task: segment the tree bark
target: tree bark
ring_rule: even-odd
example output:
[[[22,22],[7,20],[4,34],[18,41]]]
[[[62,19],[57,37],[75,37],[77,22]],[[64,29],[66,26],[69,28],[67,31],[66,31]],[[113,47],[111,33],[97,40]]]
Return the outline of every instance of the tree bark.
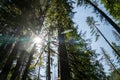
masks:
[[[9,58],[9,55],[13,45],[13,43],[11,43],[7,45],[5,49],[5,45],[2,45],[0,48],[0,71],[1,69],[2,68],[4,64],[3,64],[5,61],[8,56]]]
[[[47,64],[47,76],[46,80],[51,80],[51,76],[50,65],[50,30],[49,28],[48,37],[48,52],[47,61],[48,59]]]
[[[23,72],[22,79],[22,80],[26,80],[26,79],[30,65],[33,58],[33,55],[35,51],[35,45],[34,45],[31,51],[29,56],[28,61],[25,68]]]
[[[70,73],[68,61],[68,57],[66,47],[65,45],[65,41],[64,34],[61,34],[62,31],[63,33],[63,29],[59,23],[58,27],[59,25],[58,34],[59,46],[58,50],[59,54],[60,59],[59,57],[60,61],[59,59],[60,63],[60,77],[61,79],[59,80],[70,80]],[[59,65],[59,64],[58,63],[58,65]]]
[[[17,61],[17,63],[15,67],[11,77],[10,80],[15,80],[20,71],[20,69],[18,68],[20,68],[23,61],[25,55],[25,51],[22,51]]]
[[[12,52],[8,58],[3,68],[2,67],[2,72],[0,74],[0,80],[7,80],[7,77],[11,68],[12,64],[14,59],[16,58],[18,49],[20,42],[17,42]]]

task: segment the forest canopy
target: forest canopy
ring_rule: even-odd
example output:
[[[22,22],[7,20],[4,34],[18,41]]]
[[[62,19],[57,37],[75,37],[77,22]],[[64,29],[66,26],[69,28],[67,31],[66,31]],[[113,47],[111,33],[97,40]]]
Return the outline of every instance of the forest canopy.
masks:
[[[112,1],[113,0],[0,0],[0,80],[118,80],[120,73],[119,67],[120,65],[120,11],[119,13],[120,7],[120,1],[116,0]],[[85,24],[89,27],[88,31],[84,33],[79,25],[84,23],[77,24],[74,20],[74,15],[79,14],[77,13],[82,13],[82,15],[87,14],[85,18]],[[91,34],[91,38],[94,38],[97,45],[97,41],[101,41],[100,45],[104,44],[104,43],[108,45],[111,52],[107,52],[106,47],[101,47],[94,49],[92,44],[94,39],[86,39],[85,34]],[[107,23],[108,30],[112,28],[111,32],[113,35],[108,34],[111,38],[106,37],[105,30],[103,32],[100,28],[106,27],[97,23],[103,23],[101,22]],[[81,8],[85,9],[87,8],[94,11],[93,16],[89,15],[91,14],[83,13],[81,9],[80,12],[76,11],[75,13],[74,9],[79,9]],[[108,74],[105,67],[109,66],[109,72]],[[79,20],[82,20],[82,17],[77,16]],[[99,7],[102,5],[105,10]],[[101,38],[105,41],[102,44]],[[100,49],[99,53],[96,51]],[[116,40],[111,39],[114,37]],[[95,18],[96,15],[98,19]],[[112,52],[112,57],[111,55]]]

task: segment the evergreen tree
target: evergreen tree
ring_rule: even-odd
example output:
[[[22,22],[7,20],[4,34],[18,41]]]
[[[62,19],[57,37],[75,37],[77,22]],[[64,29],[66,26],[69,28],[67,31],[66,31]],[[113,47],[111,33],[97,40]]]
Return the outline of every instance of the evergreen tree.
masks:
[[[81,0],[78,0],[78,4],[80,4],[80,1],[82,5],[87,4],[89,4],[102,15],[113,27],[120,35],[120,29],[118,25],[108,16],[99,8],[92,2],[89,0],[83,0],[85,1]]]

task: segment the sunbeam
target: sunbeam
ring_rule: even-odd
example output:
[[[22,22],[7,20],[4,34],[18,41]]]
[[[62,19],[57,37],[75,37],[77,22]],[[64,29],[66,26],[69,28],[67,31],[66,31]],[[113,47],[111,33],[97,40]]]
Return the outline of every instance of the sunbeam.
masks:
[[[42,43],[42,39],[41,38],[37,36],[37,38],[36,36],[33,40],[34,43],[38,44]]]

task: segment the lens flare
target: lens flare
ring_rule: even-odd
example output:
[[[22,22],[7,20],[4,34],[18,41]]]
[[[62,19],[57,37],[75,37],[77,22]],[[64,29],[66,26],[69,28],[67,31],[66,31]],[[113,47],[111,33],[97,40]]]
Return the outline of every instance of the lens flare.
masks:
[[[34,41],[34,43],[38,44],[42,43],[42,39],[39,37],[35,37],[33,41]]]

